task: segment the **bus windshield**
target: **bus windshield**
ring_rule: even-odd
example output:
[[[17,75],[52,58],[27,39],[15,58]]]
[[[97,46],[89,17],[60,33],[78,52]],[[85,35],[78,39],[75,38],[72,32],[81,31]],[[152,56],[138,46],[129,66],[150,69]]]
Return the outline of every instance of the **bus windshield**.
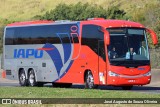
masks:
[[[149,59],[149,55],[147,41],[145,30],[146,29],[138,28],[110,28],[106,30],[108,30],[110,34],[110,45],[107,46],[108,50],[108,54],[109,60],[111,65],[123,66],[130,67],[136,67],[144,65],[149,65],[150,63]]]

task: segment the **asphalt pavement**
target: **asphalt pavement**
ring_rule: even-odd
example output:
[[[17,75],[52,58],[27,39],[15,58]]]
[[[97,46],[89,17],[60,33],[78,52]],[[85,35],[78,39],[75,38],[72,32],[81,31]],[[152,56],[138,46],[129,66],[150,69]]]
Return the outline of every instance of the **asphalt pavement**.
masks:
[[[129,91],[134,91],[148,93],[153,93],[154,95],[154,93],[158,94],[156,93],[160,94],[160,69],[154,69],[153,68],[152,73],[151,83],[147,85],[141,86],[135,86]],[[20,87],[19,82],[16,80],[9,80],[1,77],[1,72],[3,71],[0,71],[0,87]],[[121,90],[123,91],[121,87],[105,86],[99,86],[98,89],[103,90]],[[84,87],[83,85],[73,84],[74,85],[70,88],[76,88],[83,89]],[[43,86],[45,87],[52,87],[52,84],[47,84],[45,85]]]

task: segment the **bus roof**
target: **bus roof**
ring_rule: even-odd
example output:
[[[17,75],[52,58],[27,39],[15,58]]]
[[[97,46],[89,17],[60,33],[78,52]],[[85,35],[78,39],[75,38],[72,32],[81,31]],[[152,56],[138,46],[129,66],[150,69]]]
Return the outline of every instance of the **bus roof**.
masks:
[[[44,24],[53,23],[55,21],[42,20],[38,20],[34,21],[30,21],[18,22],[17,22],[6,25],[9,26],[18,26],[31,25],[40,24]]]
[[[93,24],[105,27],[105,28],[109,28],[122,27],[131,27],[142,28],[146,28],[141,24],[136,22],[123,20],[105,20],[99,19],[101,20],[94,20],[84,21],[81,23],[86,24],[93,23]]]
[[[42,20],[32,21],[18,22],[12,23],[7,25],[7,27],[11,27],[15,26],[13,27],[23,26],[27,26],[38,25],[53,24],[65,24],[63,23],[67,24],[71,23],[75,22],[73,23],[80,22],[82,24],[93,24],[105,27],[105,28],[120,27],[134,27],[141,28],[145,28],[142,24],[135,22],[123,20],[107,20],[100,18],[94,18],[96,19],[91,19],[84,21],[67,21],[69,20],[65,21],[61,20],[63,21],[54,21]]]

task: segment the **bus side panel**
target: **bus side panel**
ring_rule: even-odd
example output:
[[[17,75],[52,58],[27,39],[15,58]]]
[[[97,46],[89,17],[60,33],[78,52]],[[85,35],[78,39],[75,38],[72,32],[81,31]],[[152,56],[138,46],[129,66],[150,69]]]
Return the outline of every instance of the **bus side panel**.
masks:
[[[83,46],[82,45],[81,50],[79,57],[73,61],[73,63],[69,70],[58,82],[62,82],[66,83],[64,82],[71,83],[78,83],[83,84],[84,82],[84,74],[86,70],[90,70],[92,73],[94,77],[94,80],[95,84],[99,84],[98,63],[98,58],[97,54],[96,54],[87,46]]]
[[[4,61],[4,69],[6,72],[6,78],[9,79],[13,80],[11,79],[16,80],[18,79],[17,64],[17,60],[13,60],[10,56],[9,58],[10,54],[12,54],[12,50],[11,52],[12,49],[13,48],[9,46],[5,46],[5,50],[4,54],[5,52],[4,58],[5,56]]]
[[[17,66],[16,65],[17,61],[15,60],[9,59],[5,59],[4,62],[4,69],[6,72],[6,79],[17,80],[18,78]]]
[[[9,70],[7,71],[11,70],[12,77],[11,75],[6,75],[7,78],[12,79],[14,77],[16,79],[18,79],[18,72],[21,68],[25,70],[27,76],[28,71],[29,69],[33,69],[35,70],[36,80],[42,82],[51,82],[57,80],[59,78],[57,72],[55,65],[55,62],[58,65],[60,61],[60,59],[54,59],[54,61],[52,60],[46,51],[42,50],[43,51],[38,50],[36,50],[44,46],[42,45],[34,45],[34,47],[33,49],[33,45],[6,45],[5,48],[5,60],[4,67],[6,71]],[[56,46],[61,52],[61,46],[57,45]],[[44,53],[43,54],[43,56],[40,55],[40,52]]]
[[[101,72],[105,72],[104,70],[106,66],[105,62],[103,60],[99,60],[98,62],[99,55],[98,54],[98,41],[104,39],[103,33],[98,30],[99,28],[99,26],[94,25],[90,24],[86,25],[80,24],[81,32],[79,32],[81,36],[79,37],[82,39],[79,39],[81,44],[81,51],[79,56],[78,59],[74,59],[73,63],[70,69],[69,70],[58,82],[62,82],[77,83],[84,83],[84,81],[85,71],[86,71],[90,70],[92,73],[94,78],[94,82],[95,84],[99,84],[99,71],[97,70],[101,70]],[[103,65],[99,65],[101,66],[99,67],[103,69],[99,69],[98,67],[98,63],[102,64],[103,62]],[[73,51],[73,57],[75,53]]]

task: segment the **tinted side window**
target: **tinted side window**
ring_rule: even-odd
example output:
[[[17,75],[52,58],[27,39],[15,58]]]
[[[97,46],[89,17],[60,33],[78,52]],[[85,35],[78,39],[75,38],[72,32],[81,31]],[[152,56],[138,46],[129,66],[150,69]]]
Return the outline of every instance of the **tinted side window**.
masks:
[[[103,33],[99,30],[100,28],[100,26],[94,25],[84,25],[82,30],[83,30],[82,34],[84,38],[95,38],[99,40],[103,40]]]
[[[78,34],[78,30],[72,34],[71,29],[72,26],[77,26],[77,28],[79,27],[75,24],[64,24],[62,25],[50,25],[36,26],[18,27],[11,28],[7,28],[6,33],[6,37],[5,44],[7,45],[24,44],[44,44],[49,43],[53,44],[68,43],[79,43],[78,36],[73,34]]]
[[[100,26],[94,25],[84,25],[82,29],[82,45],[86,45],[90,47],[94,52],[98,54],[98,40],[103,40],[104,39],[103,32],[102,33],[99,29]]]
[[[33,30],[31,28],[27,27],[21,27],[19,28],[15,28],[15,33],[16,31],[15,35],[15,39],[16,43],[14,44],[27,44],[29,41],[32,42],[31,40],[32,34],[31,30]]]
[[[12,28],[8,29],[7,27],[5,35],[5,44],[12,45],[10,44],[14,44],[14,38],[15,30]]]

